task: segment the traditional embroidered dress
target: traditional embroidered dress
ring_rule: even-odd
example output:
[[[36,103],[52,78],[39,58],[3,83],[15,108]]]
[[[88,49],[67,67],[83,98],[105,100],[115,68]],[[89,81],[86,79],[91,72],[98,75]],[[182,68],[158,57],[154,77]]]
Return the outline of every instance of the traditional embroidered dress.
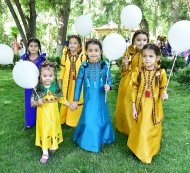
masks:
[[[46,149],[50,148],[55,150],[58,148],[58,144],[59,144],[63,141],[62,132],[60,121],[58,106],[58,102],[62,103],[60,104],[65,104],[66,102],[63,97],[62,92],[63,91],[58,90],[58,87],[57,87],[55,82],[53,82],[50,87],[51,88],[45,88],[42,84],[40,87],[40,91],[39,89],[38,94],[43,101],[43,106],[38,106],[37,109],[36,131],[36,143],[35,141],[36,146],[40,146],[42,149]],[[34,93],[32,99],[33,100],[37,101],[38,100],[38,96]]]
[[[25,89],[25,126],[29,126],[31,127],[36,125],[36,108],[31,106],[32,89]],[[42,54],[37,58],[33,61],[31,61],[31,60],[27,58],[28,54],[25,54],[21,56],[21,60],[28,61],[29,61],[33,62],[39,69],[41,64],[44,60],[45,62],[45,58],[46,54],[44,54],[46,53]]]
[[[105,103],[105,95],[104,86],[106,83],[106,79],[108,68],[109,63],[102,61],[104,62],[90,63],[83,63],[80,68],[76,82],[74,98],[76,100],[80,99],[80,95],[82,88],[83,83],[84,85],[84,104],[81,116],[75,131],[73,139],[82,149],[89,151],[95,152],[99,152],[102,144],[109,144],[114,142],[115,140],[114,134],[111,122],[107,103]],[[112,82],[111,74],[109,71],[108,80],[108,84],[111,88]]]
[[[117,100],[115,118],[115,125],[117,130],[122,133],[126,135],[129,135],[131,127],[134,122],[134,120],[132,116],[132,100],[131,96],[132,88],[132,84],[131,80],[132,78],[132,74],[135,70],[136,67],[140,67],[142,63],[142,54],[141,52],[136,50],[133,45],[132,45],[128,47],[126,54],[129,60],[129,67],[127,71],[121,71],[122,78],[121,79],[119,86]]]
[[[63,94],[65,98],[68,102],[72,102],[73,100],[74,94],[74,90],[76,77],[78,73],[78,70],[83,61],[86,61],[86,56],[81,53],[79,56],[72,56],[63,52],[63,55],[61,61],[61,68],[60,79],[62,79],[63,83],[62,88]],[[61,124],[64,124],[65,123],[70,126],[76,126],[80,117],[81,111],[82,111],[83,99],[83,94],[82,94],[79,100],[79,106],[77,110],[73,111],[70,110],[67,106],[63,105],[61,106],[60,113],[60,120]]]
[[[143,69],[141,73],[141,82],[139,83],[137,79],[138,77],[139,71],[137,70],[133,73],[132,82],[133,80],[132,99],[136,104],[136,108],[138,113],[138,121],[134,123],[131,129],[128,140],[128,146],[132,151],[142,162],[147,163],[151,163],[152,157],[157,154],[160,149],[161,138],[162,134],[162,125],[163,115],[161,95],[165,92],[165,88],[167,84],[167,78],[165,70],[163,68],[160,72],[160,77],[158,86],[156,86],[155,81],[156,70],[148,71]]]

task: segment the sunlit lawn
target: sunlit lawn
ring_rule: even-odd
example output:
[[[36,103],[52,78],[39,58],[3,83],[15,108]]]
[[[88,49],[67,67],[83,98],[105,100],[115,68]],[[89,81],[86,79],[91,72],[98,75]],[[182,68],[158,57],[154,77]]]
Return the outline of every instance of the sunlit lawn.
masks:
[[[68,172],[81,172],[86,173],[90,172],[111,173],[142,173],[146,172],[155,173],[186,173],[190,172],[190,113],[190,89],[186,87],[182,87],[176,82],[172,81],[169,87],[169,100],[164,103],[165,118],[163,125],[163,132],[161,149],[158,155],[154,158],[152,163],[148,165],[142,163],[134,157],[126,145],[127,139],[126,137],[116,132],[116,142],[113,144],[103,146],[101,153],[97,154],[85,151],[81,149],[75,144],[72,141],[74,129],[66,126],[63,126],[64,141],[55,155],[50,158],[47,165],[42,165],[38,162],[41,155],[41,150],[34,145],[35,141],[35,128],[25,131],[21,131],[24,126],[23,109],[24,98],[23,100],[23,89],[17,86],[14,82],[11,75],[11,70],[0,70],[0,118],[1,122],[0,127],[0,172],[12,173],[19,172],[27,173]],[[108,99],[111,116],[114,124],[114,116],[117,92],[113,90],[109,95]]]

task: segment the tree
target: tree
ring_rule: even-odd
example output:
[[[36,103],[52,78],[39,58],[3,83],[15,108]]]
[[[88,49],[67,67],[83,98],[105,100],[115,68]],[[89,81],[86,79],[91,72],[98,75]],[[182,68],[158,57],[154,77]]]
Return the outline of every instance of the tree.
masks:
[[[68,26],[68,22],[71,9],[71,0],[49,0],[45,2],[48,2],[49,6],[53,12],[53,15],[55,15],[57,19],[58,32],[57,39],[56,56],[60,56],[62,52],[63,47],[66,39],[67,30]]]
[[[23,40],[24,45],[26,46],[29,39],[33,37],[36,37],[36,17],[37,19],[36,9],[35,4],[36,6],[36,1],[34,0],[29,0],[28,5],[29,10],[29,14],[28,15],[26,11],[25,14],[22,8],[21,4],[19,0],[14,0],[14,4],[13,2],[9,0],[5,0],[6,3],[11,13],[13,18],[14,18],[16,25]],[[15,7],[17,10],[17,11],[13,8]]]

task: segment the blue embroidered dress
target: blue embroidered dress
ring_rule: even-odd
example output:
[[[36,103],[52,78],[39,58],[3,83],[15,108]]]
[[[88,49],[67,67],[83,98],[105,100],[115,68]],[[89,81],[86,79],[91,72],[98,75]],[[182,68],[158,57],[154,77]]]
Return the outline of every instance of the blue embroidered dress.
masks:
[[[32,107],[31,105],[31,101],[32,93],[33,89],[25,89],[25,126],[29,126],[31,127],[36,125],[36,107]],[[38,67],[39,70],[41,64],[45,59],[46,54],[44,53],[39,56],[39,57],[34,60],[36,61],[31,61],[32,62]],[[22,55],[20,59],[26,61],[30,61],[27,57],[28,57],[28,54],[23,54],[25,55]]]
[[[107,103],[105,103],[105,95],[104,86],[106,83],[106,79],[108,68],[108,62],[104,61],[102,62],[92,63],[88,63],[84,62],[80,67],[76,81],[75,88],[74,100],[79,100],[81,91],[81,90],[84,83],[84,103],[82,112],[77,126],[74,134],[73,141],[77,143],[82,149],[89,151],[95,152],[99,152],[102,144],[109,144],[115,141],[114,133],[111,122]],[[108,84],[111,88],[112,82],[111,74],[109,71],[108,76]]]

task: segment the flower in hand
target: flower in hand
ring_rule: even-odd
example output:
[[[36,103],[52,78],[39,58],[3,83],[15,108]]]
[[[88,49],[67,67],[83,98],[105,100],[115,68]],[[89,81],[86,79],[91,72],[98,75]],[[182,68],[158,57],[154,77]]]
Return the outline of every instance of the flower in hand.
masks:
[[[168,98],[168,94],[165,92],[164,92],[161,97],[163,101],[167,100]]]
[[[110,86],[108,85],[104,85],[104,88],[105,92],[111,91],[110,90]]]

